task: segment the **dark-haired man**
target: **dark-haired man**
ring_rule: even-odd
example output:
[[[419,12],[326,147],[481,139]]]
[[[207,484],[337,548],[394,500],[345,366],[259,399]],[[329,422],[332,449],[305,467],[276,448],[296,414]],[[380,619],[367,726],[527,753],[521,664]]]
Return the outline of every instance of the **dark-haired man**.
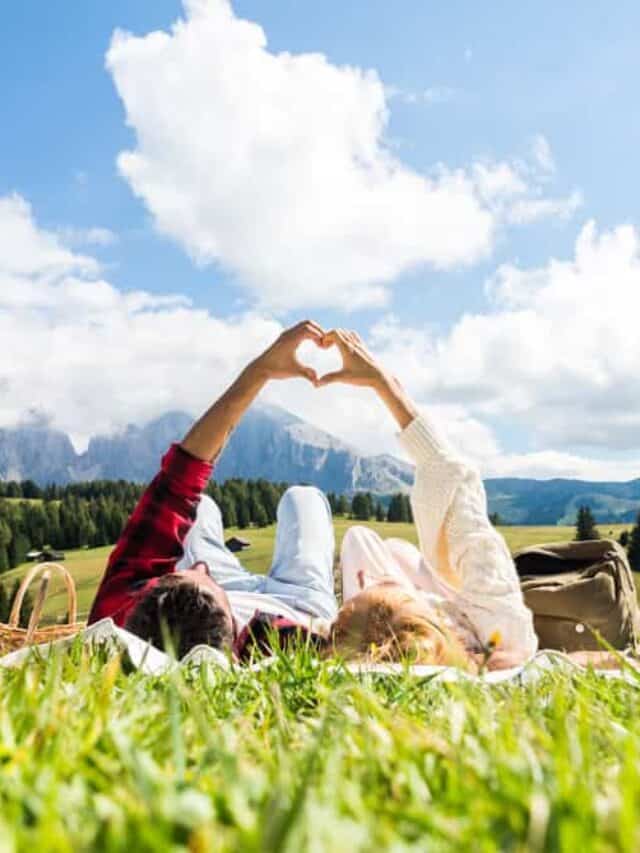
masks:
[[[272,346],[251,363],[193,427],[181,443],[172,446],[162,460],[161,469],[143,495],[112,553],[89,616],[89,623],[107,617],[162,649],[168,632],[179,657],[198,644],[232,649],[241,657],[249,639],[265,635],[265,627],[315,629],[317,621],[334,619],[337,609],[333,580],[334,539],[330,508],[323,494],[313,487],[294,487],[285,493],[278,508],[278,525],[273,565],[267,577],[248,573],[224,545],[221,514],[214,502],[202,494],[212,472],[212,465],[239,420],[269,380],[301,377],[316,383],[316,372],[300,363],[295,352],[305,339],[321,344],[324,332],[316,323],[305,321],[284,332]]]

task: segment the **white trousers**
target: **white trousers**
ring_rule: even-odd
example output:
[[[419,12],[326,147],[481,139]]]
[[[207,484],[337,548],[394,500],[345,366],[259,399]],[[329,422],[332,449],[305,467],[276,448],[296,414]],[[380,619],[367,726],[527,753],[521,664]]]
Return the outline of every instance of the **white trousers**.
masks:
[[[221,512],[216,503],[206,495],[201,498],[195,523],[185,539],[183,556],[177,564],[177,570],[187,569],[199,560],[207,564],[211,576],[228,592],[258,593],[278,600],[290,607],[320,618],[332,620],[337,612],[333,572],[335,544],[331,510],[324,494],[315,487],[293,486],[285,492],[278,504],[276,538],[272,564],[268,575],[258,575],[247,570],[236,556],[224,545],[224,532]]]
[[[382,581],[393,581],[406,587],[412,591],[418,590],[442,596],[445,590],[435,574],[425,562],[419,550],[412,544],[402,539],[392,538],[384,540],[373,530],[364,526],[353,526],[346,532],[341,549],[341,560],[343,587],[343,600],[346,601],[367,587]]]

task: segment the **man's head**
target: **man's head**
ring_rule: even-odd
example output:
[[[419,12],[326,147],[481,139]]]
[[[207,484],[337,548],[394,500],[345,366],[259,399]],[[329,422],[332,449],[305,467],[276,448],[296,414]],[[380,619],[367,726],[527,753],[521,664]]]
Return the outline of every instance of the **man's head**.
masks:
[[[126,629],[160,649],[165,649],[165,638],[169,638],[177,655],[180,659],[194,646],[202,644],[220,649],[232,646],[235,632],[234,621],[225,591],[209,576],[205,563],[197,563],[189,569],[164,576],[155,585],[140,601],[126,623]]]

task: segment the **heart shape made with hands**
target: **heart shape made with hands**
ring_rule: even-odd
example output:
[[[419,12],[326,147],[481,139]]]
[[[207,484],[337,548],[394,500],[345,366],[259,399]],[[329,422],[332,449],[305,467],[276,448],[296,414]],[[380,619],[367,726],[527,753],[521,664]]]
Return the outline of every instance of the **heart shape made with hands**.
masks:
[[[298,360],[306,367],[313,369],[319,379],[328,373],[341,370],[343,366],[343,361],[339,349],[334,345],[327,349],[322,348],[312,341],[308,340],[301,343],[296,352]]]

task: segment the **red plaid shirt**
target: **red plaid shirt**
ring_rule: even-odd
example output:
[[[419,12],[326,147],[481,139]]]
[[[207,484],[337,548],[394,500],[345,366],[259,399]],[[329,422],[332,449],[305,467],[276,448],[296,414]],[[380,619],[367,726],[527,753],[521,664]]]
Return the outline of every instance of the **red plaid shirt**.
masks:
[[[212,465],[190,455],[178,444],[173,444],[162,460],[161,469],[140,499],[111,555],[89,615],[88,624],[107,617],[111,617],[118,626],[124,627],[135,606],[149,592],[162,576],[176,571],[176,565],[183,554],[183,543],[195,520],[200,497],[212,473]],[[246,658],[254,645],[267,652],[267,636],[269,628],[277,630],[284,644],[299,630],[306,634],[307,628],[282,617],[262,614],[258,611],[236,640],[234,650],[239,658]]]
[[[89,624],[106,617],[111,617],[118,626],[124,626],[134,607],[162,576],[174,572],[183,552],[183,542],[194,522],[200,497],[212,473],[212,465],[190,455],[179,444],[173,444],[162,460],[161,469],[140,499],[111,555],[88,619]]]

